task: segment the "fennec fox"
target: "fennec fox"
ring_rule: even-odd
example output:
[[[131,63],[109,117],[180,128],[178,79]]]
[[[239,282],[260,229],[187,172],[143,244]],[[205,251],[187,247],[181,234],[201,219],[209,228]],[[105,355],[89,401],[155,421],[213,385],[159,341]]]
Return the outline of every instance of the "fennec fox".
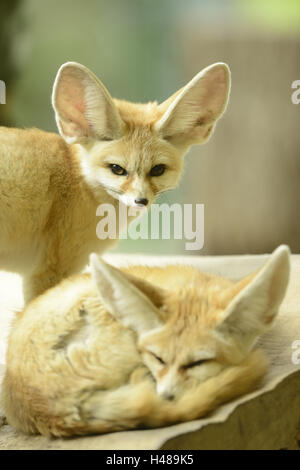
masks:
[[[101,254],[116,241],[109,239],[101,240],[96,237],[96,227],[100,220],[95,211],[101,203],[112,204],[118,213],[119,204],[135,207],[149,207],[157,195],[176,186],[182,172],[183,157],[191,145],[205,143],[213,131],[216,122],[224,112],[228,99],[230,84],[230,73],[226,64],[218,63],[208,67],[198,74],[185,86],[163,103],[136,104],[112,98],[101,82],[84,66],[70,61],[59,69],[54,86],[52,100],[60,136],[35,129],[24,130],[0,128],[0,269],[18,272],[23,276],[25,301],[29,300],[69,275],[80,271],[88,262],[88,255],[94,251]],[[123,228],[118,226],[116,234]]]
[[[289,249],[282,245],[273,254],[268,261],[259,271],[236,283],[200,272],[196,268],[180,266],[161,268],[135,267],[119,270],[101,261],[95,254],[91,255],[92,278],[86,273],[65,280],[30,303],[14,322],[8,344],[6,376],[3,383],[2,402],[9,424],[27,433],[40,433],[45,435],[64,436],[107,432],[142,427],[155,427],[198,418],[222,403],[253,389],[266,370],[267,361],[261,350],[251,350],[256,338],[272,324],[285,293],[289,275]]]

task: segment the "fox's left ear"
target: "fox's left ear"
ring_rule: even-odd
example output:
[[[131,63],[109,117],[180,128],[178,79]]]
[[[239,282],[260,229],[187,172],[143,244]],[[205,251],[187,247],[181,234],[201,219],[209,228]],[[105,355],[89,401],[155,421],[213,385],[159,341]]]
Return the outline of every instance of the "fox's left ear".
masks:
[[[272,323],[278,312],[279,307],[285,295],[289,279],[290,265],[290,251],[287,246],[283,245],[275,250],[266,264],[261,268],[257,274],[241,281],[233,288],[234,293],[238,292],[233,298],[224,312],[223,318],[216,328],[216,331],[237,341],[239,345],[244,352],[248,352],[257,336],[263,333]]]
[[[105,262],[95,254],[90,254],[90,261],[92,276],[95,283],[101,296],[102,301],[108,312],[112,315],[124,325],[136,331],[140,335],[161,326],[161,320],[158,309],[155,303],[157,303],[157,298],[154,293],[155,287],[144,285],[140,282],[136,282],[132,277]]]
[[[228,101],[230,89],[230,68],[224,63],[216,63],[206,68],[195,76],[188,84],[160,105],[163,115],[155,125],[156,132],[162,137],[173,142],[189,146],[206,142],[212,133],[215,123],[221,116],[225,110]]]

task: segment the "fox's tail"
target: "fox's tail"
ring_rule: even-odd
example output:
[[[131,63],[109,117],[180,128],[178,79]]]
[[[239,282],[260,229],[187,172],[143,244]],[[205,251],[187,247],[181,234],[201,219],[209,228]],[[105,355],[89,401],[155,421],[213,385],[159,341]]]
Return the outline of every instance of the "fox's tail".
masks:
[[[66,424],[65,420],[57,427],[52,428],[51,434],[68,436],[72,435],[110,432],[143,427],[158,427],[199,418],[211,411],[221,404],[241,395],[253,390],[266,371],[268,363],[262,351],[255,350],[240,364],[226,369],[218,375],[195,387],[184,393],[181,398],[173,401],[167,401],[158,396],[152,384],[146,381],[133,385],[128,384],[112,391],[96,391],[80,405],[80,414],[82,418],[79,422]]]

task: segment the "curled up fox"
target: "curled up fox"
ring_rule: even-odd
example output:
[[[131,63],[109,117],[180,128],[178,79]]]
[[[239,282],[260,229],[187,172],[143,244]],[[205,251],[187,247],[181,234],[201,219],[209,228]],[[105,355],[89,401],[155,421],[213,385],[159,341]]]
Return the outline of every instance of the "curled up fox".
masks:
[[[141,427],[156,427],[178,422],[192,420],[204,415],[222,403],[253,389],[265,373],[268,362],[261,350],[253,348],[256,338],[272,325],[286,291],[289,277],[289,249],[282,245],[270,257],[266,264],[258,271],[237,282],[202,273],[195,268],[177,265],[163,268],[138,266],[119,270],[107,264],[95,255],[91,255],[92,274],[80,274],[65,280],[32,301],[16,318],[12,326],[7,353],[7,365],[2,390],[2,404],[9,423],[25,433],[39,433],[49,436],[66,436],[108,432]]]
[[[115,241],[110,239],[101,240],[96,237],[96,227],[99,219],[96,215],[97,208],[101,203],[112,204],[118,214],[118,205],[149,207],[157,195],[176,186],[182,173],[183,157],[192,145],[206,142],[226,107],[230,88],[230,73],[226,64],[220,63],[209,66],[197,75],[185,86],[159,105],[155,102],[144,104],[132,103],[112,98],[101,82],[85,66],[69,61],[59,69],[53,88],[52,102],[60,135],[35,129],[24,130],[0,127],[0,270],[6,270],[20,273],[23,277],[23,287],[25,302],[30,300],[69,275],[80,271],[88,262],[90,252],[104,253]],[[123,227],[117,227],[118,235]]]

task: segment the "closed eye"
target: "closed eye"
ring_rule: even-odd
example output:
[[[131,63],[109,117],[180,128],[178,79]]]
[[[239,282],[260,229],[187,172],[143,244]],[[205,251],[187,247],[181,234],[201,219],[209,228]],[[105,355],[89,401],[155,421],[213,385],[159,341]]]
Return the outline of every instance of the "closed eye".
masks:
[[[212,359],[203,359],[201,360],[195,361],[187,364],[181,367],[184,369],[184,370],[199,366],[210,361]]]
[[[155,359],[163,365],[167,364],[163,361],[163,359],[162,359],[158,356],[152,352],[150,351],[148,351]]]

